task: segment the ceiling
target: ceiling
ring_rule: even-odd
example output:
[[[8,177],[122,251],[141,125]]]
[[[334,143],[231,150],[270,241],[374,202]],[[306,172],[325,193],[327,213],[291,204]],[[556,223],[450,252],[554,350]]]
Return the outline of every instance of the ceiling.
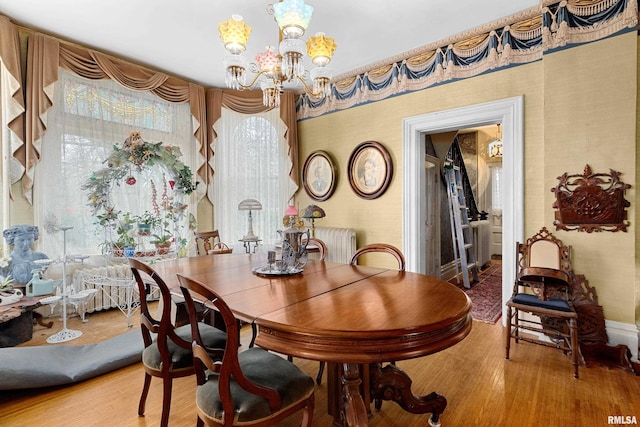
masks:
[[[252,29],[246,53],[248,58],[252,58],[268,44],[277,45],[278,31],[274,19],[266,13],[270,0],[115,0],[102,1],[71,0],[0,0],[0,14],[7,16],[16,24],[37,30],[64,40],[73,42],[181,77],[207,87],[224,87],[224,70],[222,62],[225,52],[217,34],[218,23],[227,19],[233,14],[241,14]],[[378,0],[358,1],[332,0],[307,0],[307,4],[314,6],[314,14],[303,40],[320,31],[333,38],[338,46],[330,65],[334,76],[349,76],[368,66],[539,5],[540,0],[407,0],[396,2]]]

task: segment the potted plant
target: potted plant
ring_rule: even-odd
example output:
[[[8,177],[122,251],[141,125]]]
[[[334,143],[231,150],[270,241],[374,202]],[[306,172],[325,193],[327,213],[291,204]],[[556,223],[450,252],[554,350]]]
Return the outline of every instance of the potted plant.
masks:
[[[118,235],[118,239],[113,243],[112,247],[115,256],[122,256],[128,250],[130,253],[131,249],[135,249],[136,243],[135,238],[126,232],[126,233]]]
[[[150,241],[152,242],[157,249],[159,254],[164,254],[168,253],[168,250],[171,245],[173,238],[172,234],[169,234],[167,230],[164,230],[164,234],[160,235],[156,234],[153,234],[154,239]]]
[[[146,211],[140,215],[133,217],[133,219],[137,222],[137,226],[138,234],[146,236],[151,234],[151,229],[159,224],[159,218],[155,217],[148,211]]]

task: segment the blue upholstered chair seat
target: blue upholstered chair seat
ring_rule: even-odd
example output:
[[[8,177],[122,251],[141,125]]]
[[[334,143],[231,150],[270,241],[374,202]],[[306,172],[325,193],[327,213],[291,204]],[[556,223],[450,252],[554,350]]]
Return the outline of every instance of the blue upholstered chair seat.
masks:
[[[512,299],[512,303],[520,304],[561,311],[571,312],[572,310],[567,301],[559,298],[552,298],[548,300],[541,300],[536,296],[531,294],[521,293],[517,293]]]
[[[180,369],[193,366],[193,356],[191,348],[187,349],[181,347],[168,340],[168,347],[173,365],[173,369]],[[224,348],[226,341],[226,333],[214,327],[202,322],[199,326],[203,341],[209,346],[213,348]],[[161,358],[155,337],[152,345],[144,349],[142,356],[142,360],[145,365],[153,369],[160,370]],[[187,324],[175,329],[176,334],[188,342],[192,342],[191,327]]]
[[[248,379],[257,384],[275,389],[281,395],[282,403],[280,410],[284,409],[303,398],[308,396],[314,391],[314,382],[312,378],[303,372],[296,366],[279,356],[258,347],[254,347],[239,353],[238,357],[241,370]],[[245,422],[268,417],[272,414],[267,400],[244,390],[231,378],[231,393],[237,412],[238,422]],[[212,418],[220,420],[223,416],[223,411],[218,389],[218,373],[209,373],[207,382],[197,387],[196,400],[198,407]]]

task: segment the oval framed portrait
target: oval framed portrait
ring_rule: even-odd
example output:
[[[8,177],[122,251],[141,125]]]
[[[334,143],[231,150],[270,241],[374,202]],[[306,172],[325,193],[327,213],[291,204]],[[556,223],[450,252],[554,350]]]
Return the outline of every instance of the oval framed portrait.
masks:
[[[304,188],[308,195],[313,199],[317,201],[323,201],[329,199],[335,190],[337,177],[334,164],[329,154],[324,151],[319,150],[310,154],[305,161],[302,172],[302,180]]]
[[[357,146],[352,153],[349,159],[348,166],[349,182],[354,192],[360,197],[366,199],[374,199],[382,195],[388,187],[391,181],[393,173],[393,167],[390,155],[386,148],[380,143],[373,141],[366,141]]]

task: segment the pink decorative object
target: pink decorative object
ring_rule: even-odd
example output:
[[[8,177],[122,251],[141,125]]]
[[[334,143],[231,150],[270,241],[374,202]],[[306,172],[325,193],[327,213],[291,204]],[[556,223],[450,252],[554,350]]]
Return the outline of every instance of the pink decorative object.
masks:
[[[293,205],[289,205],[285,212],[285,216],[297,216],[298,214],[298,210]]]

